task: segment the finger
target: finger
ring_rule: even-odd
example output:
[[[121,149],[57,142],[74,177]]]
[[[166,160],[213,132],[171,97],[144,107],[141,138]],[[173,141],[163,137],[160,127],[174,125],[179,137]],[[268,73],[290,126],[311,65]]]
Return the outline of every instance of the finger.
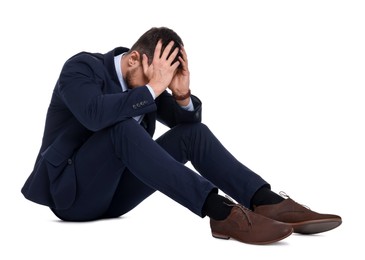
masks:
[[[189,70],[188,67],[188,63],[187,56],[185,50],[181,49],[180,51],[181,55],[179,56],[179,60],[181,64],[181,66],[183,71],[187,71]]]
[[[162,42],[163,41],[159,40],[156,45],[154,53],[153,59],[157,59],[160,58],[161,54]]]
[[[179,48],[176,47],[167,60],[170,64],[174,61],[177,56],[179,52]]]
[[[171,70],[172,68],[173,73],[175,73],[177,69],[180,64],[180,63],[181,62],[177,61],[171,65]]]
[[[183,70],[187,70],[187,64],[185,60],[180,56],[178,58]]]
[[[174,41],[171,41],[165,48],[161,56],[162,61],[163,60],[167,60],[167,58],[174,44]],[[171,55],[170,56],[171,58]]]
[[[148,58],[146,54],[143,54],[142,57],[142,65],[144,73],[145,74],[147,73],[149,66],[148,62]]]
[[[180,46],[180,51],[185,61],[186,60],[187,62],[187,54],[185,49],[183,45]]]
[[[187,67],[188,65],[188,60],[186,52],[184,46],[181,45],[181,47],[180,51],[182,55],[182,57],[184,61],[186,64]]]

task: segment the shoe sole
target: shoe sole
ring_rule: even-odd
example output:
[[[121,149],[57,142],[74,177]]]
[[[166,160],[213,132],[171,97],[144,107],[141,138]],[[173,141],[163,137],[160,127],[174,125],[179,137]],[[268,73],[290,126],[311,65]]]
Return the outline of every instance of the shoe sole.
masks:
[[[318,220],[308,221],[297,223],[291,223],[292,226],[294,230],[294,233],[305,234],[315,234],[325,232],[333,229],[337,227],[342,223],[341,219],[324,219],[322,220]]]
[[[274,239],[269,241],[257,242],[249,242],[238,239],[230,236],[224,235],[214,232],[212,232],[212,235],[214,238],[228,240],[232,238],[233,239],[247,244],[260,245],[264,245],[274,243],[284,239],[291,235],[294,231],[292,228],[291,232],[288,233],[282,237]]]

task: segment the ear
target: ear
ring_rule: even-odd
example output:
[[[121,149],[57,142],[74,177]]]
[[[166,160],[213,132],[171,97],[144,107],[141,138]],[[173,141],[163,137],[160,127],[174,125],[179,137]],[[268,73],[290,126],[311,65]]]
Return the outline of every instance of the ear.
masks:
[[[140,65],[141,63],[141,56],[138,51],[132,51],[129,56],[128,59],[128,66],[131,67],[135,67]]]

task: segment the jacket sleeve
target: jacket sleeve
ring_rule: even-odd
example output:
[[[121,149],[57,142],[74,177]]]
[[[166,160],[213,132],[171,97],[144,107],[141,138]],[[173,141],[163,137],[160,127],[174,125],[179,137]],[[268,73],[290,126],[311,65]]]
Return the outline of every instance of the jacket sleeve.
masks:
[[[82,54],[67,61],[64,66],[61,73],[56,90],[68,108],[82,125],[92,131],[98,131],[121,121],[143,114],[152,112],[157,109],[155,102],[147,87],[140,87],[124,92],[120,92],[111,94],[105,93],[105,89],[111,88],[105,84],[111,81],[107,79],[108,75],[104,65],[99,61],[90,55]]]
[[[200,100],[195,96],[191,96],[194,107],[194,111],[188,111],[183,109],[175,100],[169,92],[165,91],[156,99],[157,107],[157,120],[163,124],[171,128],[181,123],[192,123],[201,122],[202,104]]]

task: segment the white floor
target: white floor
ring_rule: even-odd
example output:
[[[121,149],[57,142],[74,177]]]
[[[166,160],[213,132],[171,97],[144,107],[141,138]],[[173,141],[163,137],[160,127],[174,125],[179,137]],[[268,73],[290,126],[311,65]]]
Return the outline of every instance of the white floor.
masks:
[[[261,259],[344,259],[350,255],[357,256],[356,259],[362,259],[364,255],[362,236],[364,229],[361,225],[361,216],[356,217],[357,212],[348,207],[332,207],[335,212],[342,215],[344,222],[339,228],[322,234],[307,236],[294,234],[278,243],[264,246],[247,245],[233,240],[222,240],[211,237],[208,218],[201,219],[157,192],[137,208],[122,218],[84,223],[68,223],[59,221],[46,207],[38,207],[20,197],[16,204],[8,205],[7,210],[2,210],[1,236],[2,238],[0,255],[1,259],[129,259],[225,259],[235,257],[242,259],[247,259],[254,257]],[[322,200],[323,208],[331,208],[334,204],[327,204]]]

